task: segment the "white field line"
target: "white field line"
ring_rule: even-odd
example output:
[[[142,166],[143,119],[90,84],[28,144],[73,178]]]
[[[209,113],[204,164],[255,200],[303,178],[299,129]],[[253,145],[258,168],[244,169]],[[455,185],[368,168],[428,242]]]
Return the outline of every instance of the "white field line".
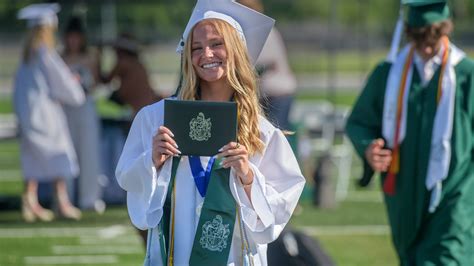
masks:
[[[385,225],[345,225],[341,226],[302,226],[297,228],[302,230],[305,233],[312,236],[333,236],[356,235],[389,235],[390,231],[389,226]]]
[[[24,257],[25,264],[30,265],[66,265],[75,264],[73,265],[82,264],[91,264],[95,265],[100,264],[116,264],[119,262],[117,256],[111,255],[103,255],[99,256],[30,256]]]
[[[83,227],[73,228],[69,227],[51,228],[24,228],[0,229],[0,238],[25,238],[42,237],[46,238],[65,237],[90,237],[89,244],[93,237],[100,239],[112,239],[117,237],[130,236],[131,239],[137,239],[134,237],[135,231],[130,227],[119,225],[115,225],[110,227]],[[388,225],[343,225],[341,226],[303,226],[298,228],[311,235],[387,235],[390,233]],[[129,240],[120,240],[124,242]]]
[[[142,245],[129,245],[115,246],[115,241],[111,241],[113,242],[108,245],[81,246],[77,245],[56,245],[52,246],[52,253],[55,255],[85,255],[102,254],[100,255],[107,254],[139,254],[143,253],[143,249]]]
[[[122,225],[113,225],[99,230],[98,232],[98,236],[101,238],[106,239],[110,239],[115,238],[121,235],[125,235],[130,228]]]
[[[76,237],[85,236],[91,236],[106,238],[111,238],[119,236],[123,234],[135,234],[134,230],[130,227],[121,225],[116,225],[109,227],[73,227],[41,228],[6,228],[0,229],[0,238],[31,238],[35,237],[52,238]]]

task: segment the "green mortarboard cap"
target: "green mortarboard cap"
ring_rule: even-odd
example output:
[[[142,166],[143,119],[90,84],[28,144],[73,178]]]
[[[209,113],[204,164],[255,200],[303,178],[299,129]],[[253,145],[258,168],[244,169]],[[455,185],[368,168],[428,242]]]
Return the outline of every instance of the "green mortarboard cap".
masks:
[[[422,27],[436,23],[445,20],[449,18],[450,14],[449,8],[446,0],[402,0],[402,4],[408,5],[408,9],[407,24],[412,27]]]

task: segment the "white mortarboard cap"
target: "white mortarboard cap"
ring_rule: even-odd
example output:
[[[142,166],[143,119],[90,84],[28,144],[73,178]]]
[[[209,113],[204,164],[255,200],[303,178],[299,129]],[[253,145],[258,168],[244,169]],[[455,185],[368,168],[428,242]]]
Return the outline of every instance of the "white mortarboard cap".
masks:
[[[55,3],[49,4],[44,3],[42,4],[32,4],[21,9],[18,13],[17,18],[27,20],[28,27],[32,27],[40,25],[44,25],[57,26],[58,20],[56,13],[59,12],[60,8],[59,4]]]
[[[245,42],[252,63],[255,63],[260,53],[275,22],[275,20],[252,9],[230,0],[198,0],[183,34],[182,38],[177,48],[177,53],[182,53],[185,42],[194,26],[202,20],[214,18],[223,20],[227,22],[235,28]]]

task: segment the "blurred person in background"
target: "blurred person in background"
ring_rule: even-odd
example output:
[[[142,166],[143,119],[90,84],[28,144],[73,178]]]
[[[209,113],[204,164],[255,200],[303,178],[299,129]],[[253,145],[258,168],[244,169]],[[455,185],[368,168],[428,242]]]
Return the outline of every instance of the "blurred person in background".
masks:
[[[284,130],[291,130],[291,126],[289,120],[289,115],[293,101],[297,85],[295,77],[289,66],[285,44],[279,31],[274,27],[270,33],[256,64],[256,68],[259,75],[259,82],[261,98],[261,103],[267,118],[277,127]],[[260,0],[238,0],[238,2],[261,13],[264,11],[263,5]]]
[[[115,79],[119,80],[120,84],[119,88],[112,93],[109,99],[120,105],[129,105],[132,109],[132,118],[145,106],[156,102],[162,98],[155,93],[150,84],[147,71],[140,59],[140,48],[138,42],[130,34],[122,33],[113,44],[115,50],[117,62],[112,71],[107,75],[102,75],[101,82],[108,83]],[[147,230],[138,230],[145,246],[147,241]]]
[[[81,18],[75,16],[70,19],[65,29],[64,36],[64,50],[62,56],[65,62],[76,76],[79,77],[79,81],[86,96],[85,102],[78,106],[71,106],[65,105],[64,108],[68,122],[69,128],[74,146],[79,161],[80,172],[76,187],[78,204],[81,209],[91,209],[100,213],[104,211],[105,205],[101,198],[101,187],[99,183],[99,178],[101,173],[100,160],[100,122],[96,110],[95,101],[93,95],[93,91],[99,77],[99,65],[98,54],[90,50],[87,45],[85,27]]]
[[[15,113],[18,119],[20,140],[21,165],[26,184],[25,191],[22,197],[22,216],[28,223],[37,220],[46,221],[51,221],[54,216],[52,212],[42,207],[38,201],[38,182],[49,181],[54,181],[55,185],[57,208],[61,216],[77,220],[81,218],[81,212],[71,204],[67,190],[65,179],[75,177],[80,173],[66,118],[62,106],[64,104],[77,106],[83,104],[85,99],[84,92],[74,76],[55,50],[55,43],[54,34],[57,28],[57,13],[60,7],[56,4],[34,4],[19,10],[18,18],[27,20],[29,31],[24,48],[21,63],[15,76],[13,100]]]
[[[131,35],[123,33],[119,37],[113,44],[116,54],[116,65],[110,73],[101,77],[101,81],[105,83],[111,82],[115,78],[119,79],[120,84],[119,88],[113,92],[110,99],[116,103],[129,105],[132,109],[132,117],[134,117],[142,107],[158,101],[161,97],[157,96],[150,85],[147,70],[140,60],[139,51],[139,46],[136,40]]]
[[[364,164],[364,179],[369,179],[376,172],[381,172],[385,202],[392,233],[392,239],[401,265],[473,265],[474,257],[474,62],[448,39],[453,27],[447,2],[442,0],[404,0],[408,7],[408,15],[406,21],[406,35],[409,42],[392,61],[380,63],[371,74],[349,117],[346,128],[347,133]]]

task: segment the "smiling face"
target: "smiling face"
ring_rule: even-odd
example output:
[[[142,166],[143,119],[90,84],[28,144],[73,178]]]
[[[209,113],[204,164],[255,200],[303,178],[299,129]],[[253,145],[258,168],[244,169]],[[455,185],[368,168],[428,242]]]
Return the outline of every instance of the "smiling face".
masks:
[[[191,61],[196,73],[201,80],[201,82],[205,82],[212,83],[226,78],[227,64],[227,52],[223,37],[219,35],[215,28],[210,22],[202,21],[196,25],[192,33],[191,54]]]
[[[250,60],[246,45],[243,39],[233,26],[224,20],[210,18],[202,21],[195,26],[192,32],[186,38],[184,45],[182,61],[182,83],[179,90],[178,99],[184,100],[227,101],[231,99],[236,102],[239,115],[238,128],[238,141],[247,147],[249,154],[263,151],[264,143],[260,140],[259,117],[262,113],[259,103],[258,91],[255,70]]]

